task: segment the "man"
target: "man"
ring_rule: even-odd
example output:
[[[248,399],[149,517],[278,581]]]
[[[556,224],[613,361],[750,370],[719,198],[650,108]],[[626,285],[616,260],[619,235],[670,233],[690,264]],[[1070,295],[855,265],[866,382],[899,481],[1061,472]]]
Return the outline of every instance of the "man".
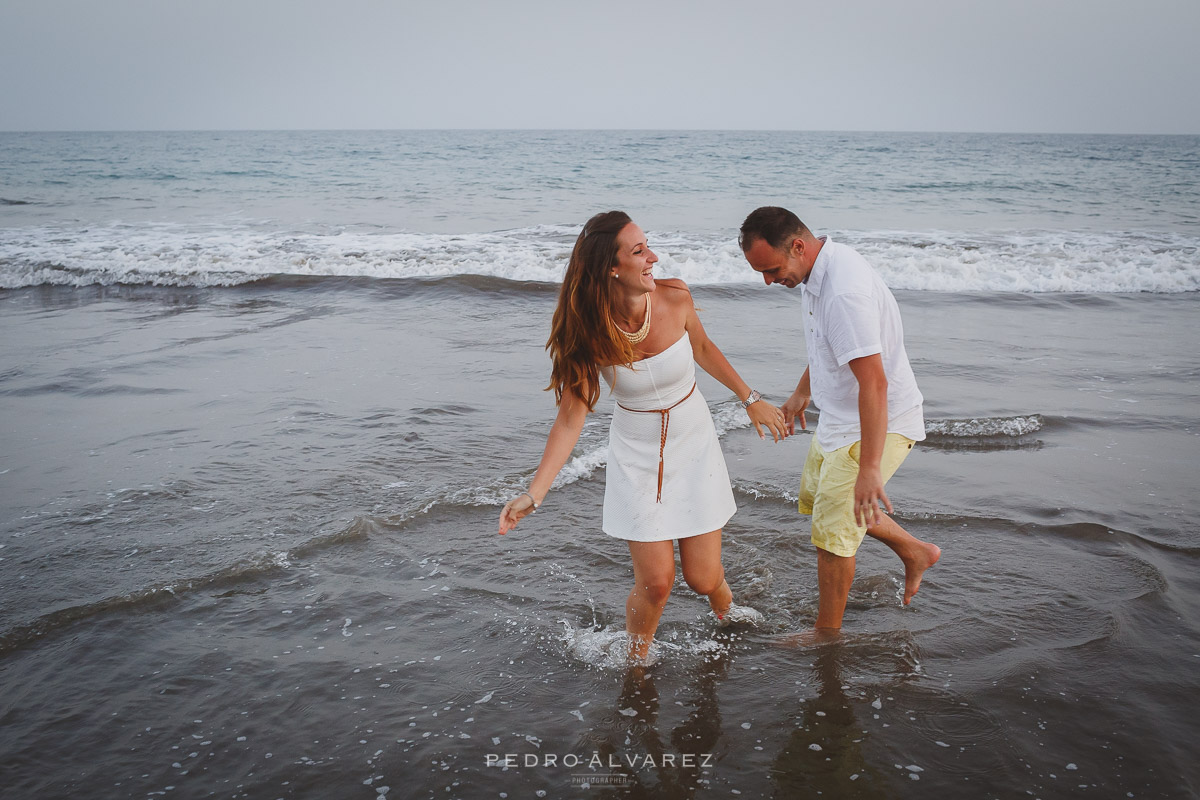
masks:
[[[802,305],[808,364],[793,394],[782,407],[789,433],[793,433],[797,417],[806,429],[804,413],[811,399],[821,411],[802,473],[799,510],[812,516],[812,540],[818,551],[819,608],[816,623],[817,632],[840,630],[855,569],[855,554],[865,534],[886,543],[901,559],[905,568],[904,605],[917,593],[924,572],[940,558],[941,548],[913,537],[879,508],[893,509],[883,487],[917,441],[925,439],[922,398],[906,355],[898,304],[880,277],[859,253],[826,237],[815,237],[796,215],[781,207],[761,207],[750,214],[741,227],[740,244],[750,265],[768,285],[803,286]]]

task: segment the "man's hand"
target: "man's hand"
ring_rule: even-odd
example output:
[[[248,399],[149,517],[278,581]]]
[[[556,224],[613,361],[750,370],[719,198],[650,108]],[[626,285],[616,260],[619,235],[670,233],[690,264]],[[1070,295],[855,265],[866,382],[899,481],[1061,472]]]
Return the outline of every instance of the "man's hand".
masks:
[[[798,391],[793,393],[783,405],[781,409],[788,434],[791,435],[795,433],[795,421],[798,417],[802,429],[807,430],[804,413],[810,401],[810,395],[802,394]]]
[[[894,510],[884,490],[881,473],[878,468],[861,468],[855,486],[854,505],[854,515],[856,524],[868,527],[882,522],[883,516],[880,504],[890,513]]]

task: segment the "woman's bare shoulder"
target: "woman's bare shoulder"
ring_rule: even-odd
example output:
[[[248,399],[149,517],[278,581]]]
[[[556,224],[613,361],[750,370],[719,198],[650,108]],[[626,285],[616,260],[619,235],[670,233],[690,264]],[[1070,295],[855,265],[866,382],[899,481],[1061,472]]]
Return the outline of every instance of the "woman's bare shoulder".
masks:
[[[657,288],[655,300],[661,299],[669,303],[679,303],[690,302],[691,295],[688,286],[681,278],[666,278],[664,279],[656,279]]]

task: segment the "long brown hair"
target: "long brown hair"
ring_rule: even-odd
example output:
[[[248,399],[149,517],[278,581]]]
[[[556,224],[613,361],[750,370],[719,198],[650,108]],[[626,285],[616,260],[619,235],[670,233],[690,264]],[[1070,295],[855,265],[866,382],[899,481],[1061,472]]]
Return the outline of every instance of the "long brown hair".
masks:
[[[576,242],[565,273],[552,323],[552,331],[546,345],[552,360],[551,382],[547,389],[553,389],[559,404],[565,392],[572,391],[584,400],[590,412],[600,397],[599,367],[609,365],[630,365],[637,355],[634,347],[618,328],[612,314],[613,296],[610,269],[618,263],[617,234],[633,220],[623,211],[610,211],[595,215],[586,223]]]

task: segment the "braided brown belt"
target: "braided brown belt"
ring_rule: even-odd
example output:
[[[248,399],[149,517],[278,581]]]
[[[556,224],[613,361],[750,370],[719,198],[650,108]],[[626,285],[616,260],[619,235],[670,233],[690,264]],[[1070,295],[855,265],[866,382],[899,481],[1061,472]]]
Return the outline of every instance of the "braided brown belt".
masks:
[[[661,417],[661,428],[658,479],[656,503],[661,503],[661,497],[664,472],[664,454],[668,431],[670,411],[689,399],[696,389],[696,383],[684,397],[668,408],[660,409],[641,410],[628,408],[618,402],[617,405],[624,410],[636,413],[659,413]]]

